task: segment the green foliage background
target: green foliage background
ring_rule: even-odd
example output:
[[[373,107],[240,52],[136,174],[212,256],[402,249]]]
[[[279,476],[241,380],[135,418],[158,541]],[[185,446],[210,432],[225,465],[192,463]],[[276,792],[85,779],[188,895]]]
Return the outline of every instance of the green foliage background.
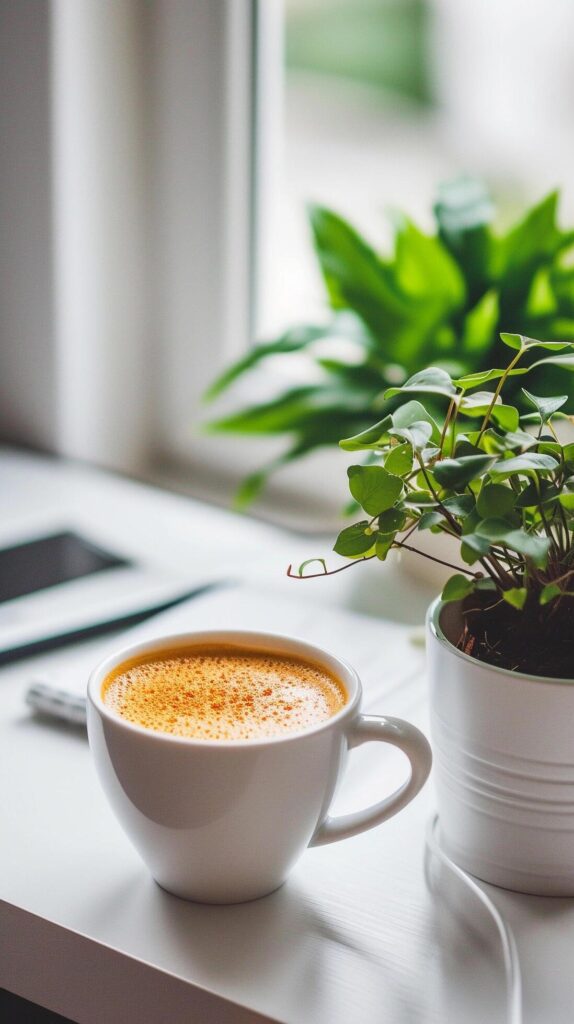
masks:
[[[558,191],[546,196],[505,232],[495,230],[493,202],[481,182],[462,178],[441,188],[434,209],[435,231],[427,235],[408,216],[396,216],[393,251],[386,256],[376,251],[351,224],[333,211],[317,205],[309,208],[310,226],[332,316],[328,323],[296,325],[277,340],[256,346],[216,380],[206,396],[212,401],[238,379],[271,357],[305,351],[321,372],[320,382],[292,387],[270,401],[248,406],[210,423],[212,431],[250,435],[285,435],[290,443],[281,457],[248,479],[237,498],[243,506],[253,500],[275,467],[366,428],[384,402],[384,393],[431,363],[456,377],[505,364],[501,330],[557,342],[574,339],[574,230],[562,230],[557,221]],[[574,392],[573,377],[556,366],[543,366],[535,379],[536,388]],[[325,354],[325,338],[346,338],[349,356]],[[514,401],[519,384],[510,377],[507,389],[508,401]]]

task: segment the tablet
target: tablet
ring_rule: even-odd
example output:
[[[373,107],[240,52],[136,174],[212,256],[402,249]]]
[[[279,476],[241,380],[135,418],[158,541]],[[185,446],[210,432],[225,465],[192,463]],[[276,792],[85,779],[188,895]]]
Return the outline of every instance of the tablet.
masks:
[[[51,646],[64,640],[76,639],[117,626],[136,622],[204,588],[206,581],[178,577],[155,567],[139,564],[120,552],[107,549],[73,529],[60,529],[0,548],[0,663]]]

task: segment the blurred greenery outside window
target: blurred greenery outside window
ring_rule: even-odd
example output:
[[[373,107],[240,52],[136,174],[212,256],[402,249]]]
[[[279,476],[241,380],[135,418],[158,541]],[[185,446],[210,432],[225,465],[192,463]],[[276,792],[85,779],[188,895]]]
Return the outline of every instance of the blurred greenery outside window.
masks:
[[[228,437],[242,434],[261,446],[238,498],[247,506],[259,494],[271,471],[280,470],[280,479],[313,487],[318,467],[324,489],[327,463],[310,459],[309,476],[299,458],[324,447],[322,459],[338,457],[337,441],[379,411],[385,390],[432,362],[458,374],[498,364],[500,329],[551,339],[574,338],[574,231],[574,210],[568,188],[574,152],[569,125],[573,88],[574,13],[555,0],[548,0],[543,27],[540,18],[542,0],[523,10],[518,0],[502,0],[496,5],[468,5],[451,0],[285,0],[285,127],[277,219],[270,259],[259,263],[268,280],[261,292],[265,309],[255,340],[259,342],[235,367],[229,367],[211,389],[220,413],[211,429]],[[574,364],[567,362],[539,383],[574,395]],[[515,68],[529,67],[528,79],[517,89]],[[238,465],[247,449],[238,447]],[[562,191],[559,215],[556,190]]]
[[[346,0],[331,2],[312,0],[291,0],[287,5],[286,36],[286,64],[288,69],[335,76],[402,96],[422,105],[431,104],[431,89],[427,54],[428,8],[424,0]]]

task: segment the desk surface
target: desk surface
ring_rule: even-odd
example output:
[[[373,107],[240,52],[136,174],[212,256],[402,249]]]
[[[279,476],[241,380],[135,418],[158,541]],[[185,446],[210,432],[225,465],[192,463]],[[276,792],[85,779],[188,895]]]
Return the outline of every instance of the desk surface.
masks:
[[[77,689],[96,660],[119,641],[111,635],[13,664],[0,670],[0,985],[84,1024],[265,1020],[322,1024],[505,1022],[507,982],[499,934],[491,916],[473,893],[427,860],[427,882],[423,868],[426,826],[434,804],[431,784],[402,814],[371,833],[305,853],[285,887],[269,898],[237,907],[203,907],[170,897],[155,885],[114,819],[98,786],[84,734],[68,727],[48,724],[29,715],[22,699],[30,677],[39,671]],[[32,521],[39,510],[62,521],[67,515],[136,556],[150,552],[167,567],[187,558],[199,574],[244,581],[206,595],[137,629],[146,633],[221,625],[275,629],[310,638],[353,662],[364,680],[366,709],[407,718],[425,728],[424,654],[411,640],[410,622],[420,622],[429,593],[392,569],[366,566],[332,580],[303,584],[283,579],[284,565],[327,550],[327,541],[297,537],[221,511],[94,471],[6,453],[0,459],[0,538]],[[574,951],[574,902],[513,895],[482,885],[514,933],[522,966],[525,1024],[565,1024],[573,1019],[574,981],[570,965]],[[346,811],[393,788],[404,770],[400,753],[375,746],[354,751],[335,809]]]

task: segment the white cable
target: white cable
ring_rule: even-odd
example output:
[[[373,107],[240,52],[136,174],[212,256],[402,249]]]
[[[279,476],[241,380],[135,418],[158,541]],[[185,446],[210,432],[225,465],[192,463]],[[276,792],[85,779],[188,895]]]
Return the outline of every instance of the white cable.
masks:
[[[436,857],[479,899],[494,921],[500,936],[502,946],[507,989],[507,1024],[523,1024],[522,1005],[522,987],[520,963],[514,935],[494,903],[472,877],[454,863],[442,850],[437,839],[438,815],[435,814],[429,821],[426,831],[426,848]]]

